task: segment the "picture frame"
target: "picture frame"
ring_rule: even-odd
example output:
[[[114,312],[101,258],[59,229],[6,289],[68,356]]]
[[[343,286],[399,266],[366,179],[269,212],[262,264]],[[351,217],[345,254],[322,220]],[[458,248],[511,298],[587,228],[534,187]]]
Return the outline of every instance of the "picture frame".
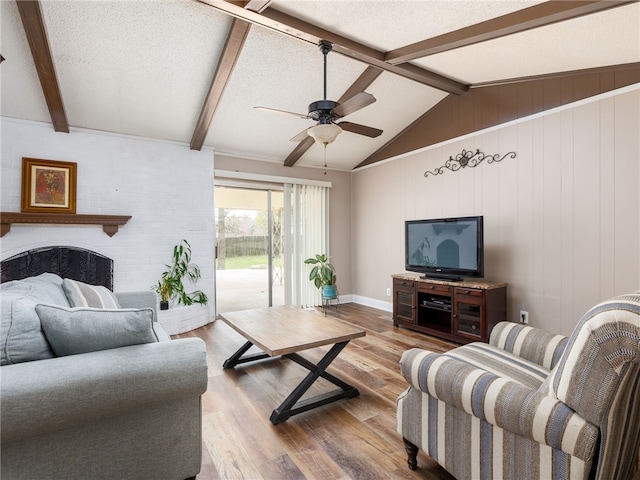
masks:
[[[76,208],[77,164],[72,162],[57,161],[23,157],[22,162],[22,184],[21,211],[27,213],[59,213],[76,214]]]

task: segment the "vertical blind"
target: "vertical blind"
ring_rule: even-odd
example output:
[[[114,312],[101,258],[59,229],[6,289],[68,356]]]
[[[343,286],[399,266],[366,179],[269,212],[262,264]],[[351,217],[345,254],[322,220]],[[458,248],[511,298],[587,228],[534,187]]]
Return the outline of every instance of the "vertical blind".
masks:
[[[322,301],[321,293],[308,278],[309,273],[312,267],[304,263],[304,260],[317,254],[329,254],[329,222],[328,215],[329,189],[323,186],[292,184],[286,184],[285,189],[285,197],[290,203],[289,215],[290,225],[285,225],[286,231],[291,232],[290,253],[286,256],[291,259],[287,269],[291,280],[284,283],[290,287],[286,295],[287,303],[306,308],[321,305]]]

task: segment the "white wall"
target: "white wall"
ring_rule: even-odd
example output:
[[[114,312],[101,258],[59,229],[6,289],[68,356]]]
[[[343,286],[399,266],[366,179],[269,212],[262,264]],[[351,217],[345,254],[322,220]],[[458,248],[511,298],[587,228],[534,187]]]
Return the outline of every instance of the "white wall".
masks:
[[[485,275],[487,279],[508,282],[508,312],[510,320],[516,321],[520,307],[529,310],[530,324],[568,335],[584,312],[597,302],[614,295],[640,289],[640,90],[636,86],[483,133],[454,141],[353,173],[353,236],[352,240],[353,292],[368,301],[390,301],[385,289],[392,287],[390,274],[404,272],[404,220],[469,215],[485,215]],[[477,148],[487,154],[516,152],[517,157],[503,162],[425,178],[424,172],[439,167],[452,155]]]
[[[10,232],[0,239],[1,258],[5,259],[24,250],[49,245],[68,245],[91,249],[114,260],[114,290],[148,290],[157,280],[171,258],[173,246],[185,238],[191,243],[194,263],[200,266],[203,278],[196,286],[209,296],[211,313],[213,314],[214,283],[213,150],[191,151],[187,145],[75,129],[68,134],[54,132],[51,124],[22,121],[1,117],[2,145],[0,207],[2,211],[20,212],[22,157],[77,162],[77,214],[92,214],[132,215],[132,219],[112,237],[107,236],[100,226],[31,226],[14,224]]]

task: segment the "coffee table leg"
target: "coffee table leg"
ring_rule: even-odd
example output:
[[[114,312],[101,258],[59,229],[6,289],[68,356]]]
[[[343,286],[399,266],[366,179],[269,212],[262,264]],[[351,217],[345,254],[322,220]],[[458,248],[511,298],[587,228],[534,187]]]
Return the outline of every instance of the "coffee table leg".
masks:
[[[354,387],[330,374],[325,371],[331,363],[346,346],[349,341],[345,341],[334,345],[316,365],[306,359],[295,353],[283,355],[310,370],[310,372],[300,383],[284,401],[281,405],[274,410],[270,418],[271,422],[275,425],[285,421],[291,416],[345,398],[352,398],[359,395],[359,391]],[[339,389],[298,402],[303,395],[313,384],[319,377],[323,377],[330,382],[339,387]]]
[[[230,369],[235,367],[236,365],[249,362],[256,360],[265,358],[269,358],[269,355],[265,353],[260,353],[248,355],[243,355],[253,346],[253,342],[248,341],[230,357],[223,363],[223,369]]]

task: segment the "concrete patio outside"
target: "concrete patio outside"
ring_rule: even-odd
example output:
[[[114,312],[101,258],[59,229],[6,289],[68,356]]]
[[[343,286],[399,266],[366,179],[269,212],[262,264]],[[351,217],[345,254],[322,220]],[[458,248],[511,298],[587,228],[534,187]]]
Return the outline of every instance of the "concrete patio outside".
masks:
[[[268,268],[252,268],[250,269],[216,270],[216,313],[220,313],[255,308],[269,307],[268,284]],[[273,284],[272,306],[284,305],[284,285],[276,275]]]

